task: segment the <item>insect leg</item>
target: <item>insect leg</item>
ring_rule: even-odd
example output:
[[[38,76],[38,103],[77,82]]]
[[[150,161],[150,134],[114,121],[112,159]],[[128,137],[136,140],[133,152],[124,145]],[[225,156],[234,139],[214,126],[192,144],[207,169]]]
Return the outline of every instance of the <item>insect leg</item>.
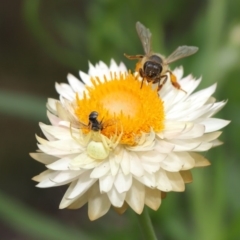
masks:
[[[161,78],[164,78],[161,84],[160,85],[160,80],[158,81],[158,85],[157,92],[160,91],[160,90],[165,83],[166,83],[167,79],[167,75],[162,75]]]
[[[177,79],[175,75],[170,71],[169,70],[167,71],[170,75],[170,79],[173,86],[179,90],[181,90],[186,93],[188,93],[186,91],[182,89],[180,85],[177,81]]]
[[[139,73],[142,78],[141,86],[140,89],[142,89],[143,84],[145,76],[143,71],[141,67],[139,70]]]
[[[129,59],[131,60],[134,59],[140,59],[144,57],[143,55],[128,55],[124,53],[124,56]]]

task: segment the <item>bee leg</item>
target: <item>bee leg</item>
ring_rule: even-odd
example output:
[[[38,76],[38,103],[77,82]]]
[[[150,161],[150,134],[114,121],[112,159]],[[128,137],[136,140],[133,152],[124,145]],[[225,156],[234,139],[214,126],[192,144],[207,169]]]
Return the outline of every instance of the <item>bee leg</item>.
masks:
[[[188,93],[186,91],[182,89],[180,85],[177,81],[176,76],[170,71],[166,71],[169,72],[170,76],[170,79],[173,86],[179,90],[181,90],[186,93]]]
[[[143,84],[144,80],[144,76],[145,76],[143,71],[141,67],[139,70],[139,73],[142,78],[141,86],[140,89],[142,89]]]
[[[143,55],[128,55],[124,53],[124,56],[129,59],[131,60],[134,59],[140,59],[144,57]]]
[[[158,85],[157,92],[161,90],[162,86],[166,83],[167,79],[167,75],[162,75],[159,80],[158,83]],[[160,85],[160,79],[163,78],[164,78],[162,83]]]

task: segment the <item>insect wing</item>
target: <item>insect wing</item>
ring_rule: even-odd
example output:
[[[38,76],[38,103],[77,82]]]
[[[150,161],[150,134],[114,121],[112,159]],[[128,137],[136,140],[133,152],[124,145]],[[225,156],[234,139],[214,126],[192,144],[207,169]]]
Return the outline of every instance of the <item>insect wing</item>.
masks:
[[[137,22],[136,25],[136,29],[139,37],[143,46],[145,53],[148,54],[151,52],[151,37],[152,35],[149,29],[147,29],[144,25],[139,22]]]
[[[89,129],[89,125],[87,125],[79,121],[78,124],[78,128],[83,129]]]
[[[117,121],[116,119],[110,119],[108,120],[103,122],[102,125],[103,129],[114,125],[118,122]]]
[[[171,55],[167,57],[166,62],[167,64],[177,61],[179,59],[184,58],[193,54],[197,52],[198,51],[198,47],[192,46],[179,46]]]

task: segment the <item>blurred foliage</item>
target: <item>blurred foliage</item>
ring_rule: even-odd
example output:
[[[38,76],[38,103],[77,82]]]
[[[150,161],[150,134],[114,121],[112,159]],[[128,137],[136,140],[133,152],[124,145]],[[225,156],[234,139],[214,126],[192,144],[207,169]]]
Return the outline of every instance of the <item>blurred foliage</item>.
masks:
[[[42,171],[43,167],[36,163],[27,156],[27,152],[35,150],[34,132],[39,132],[37,121],[46,121],[45,104],[47,97],[57,97],[54,88],[54,81],[63,82],[67,72],[73,72],[76,76],[79,69],[87,72],[88,60],[94,63],[100,60],[109,62],[112,57],[117,61],[124,61],[131,70],[135,63],[124,58],[123,53],[133,54],[142,52],[142,47],[135,30],[135,22],[140,21],[150,28],[153,35],[153,49],[166,55],[171,53],[177,46],[185,44],[199,46],[200,50],[196,55],[173,64],[172,67],[183,65],[186,74],[192,74],[203,79],[200,87],[205,87],[217,82],[218,86],[215,96],[218,100],[228,99],[228,104],[217,116],[232,121],[221,137],[225,144],[204,154],[213,163],[210,168],[193,170],[194,183],[187,186],[185,193],[169,193],[157,212],[150,211],[156,232],[161,239],[222,240],[240,239],[240,189],[237,185],[240,181],[239,145],[240,117],[239,110],[240,96],[239,92],[240,60],[240,1],[230,0],[208,0],[203,1],[181,0],[120,1],[101,0],[97,1],[59,0],[21,0],[13,2],[1,0],[0,29],[1,33],[0,44],[0,110],[1,132],[0,169],[1,173],[0,190],[0,202],[1,236],[6,239],[141,239],[134,214],[129,210],[123,216],[119,216],[113,211],[97,221],[89,222],[85,208],[79,211],[57,210],[58,205],[65,188],[36,190],[30,178]]]

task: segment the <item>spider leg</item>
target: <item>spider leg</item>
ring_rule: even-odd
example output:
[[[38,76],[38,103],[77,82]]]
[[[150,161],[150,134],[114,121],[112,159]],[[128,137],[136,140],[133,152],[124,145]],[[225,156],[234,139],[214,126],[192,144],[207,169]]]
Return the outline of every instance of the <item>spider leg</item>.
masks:
[[[110,146],[111,144],[111,140],[110,140],[105,136],[101,134],[101,139],[104,146],[108,151],[112,150]]]
[[[119,143],[121,139],[123,134],[123,129],[121,125],[121,133],[120,133],[112,147],[115,148]],[[116,134],[116,136],[117,136],[117,135]]]
[[[72,129],[72,125],[70,121],[70,134],[73,139],[78,143],[81,144],[81,143],[80,139],[76,138],[73,134]]]

